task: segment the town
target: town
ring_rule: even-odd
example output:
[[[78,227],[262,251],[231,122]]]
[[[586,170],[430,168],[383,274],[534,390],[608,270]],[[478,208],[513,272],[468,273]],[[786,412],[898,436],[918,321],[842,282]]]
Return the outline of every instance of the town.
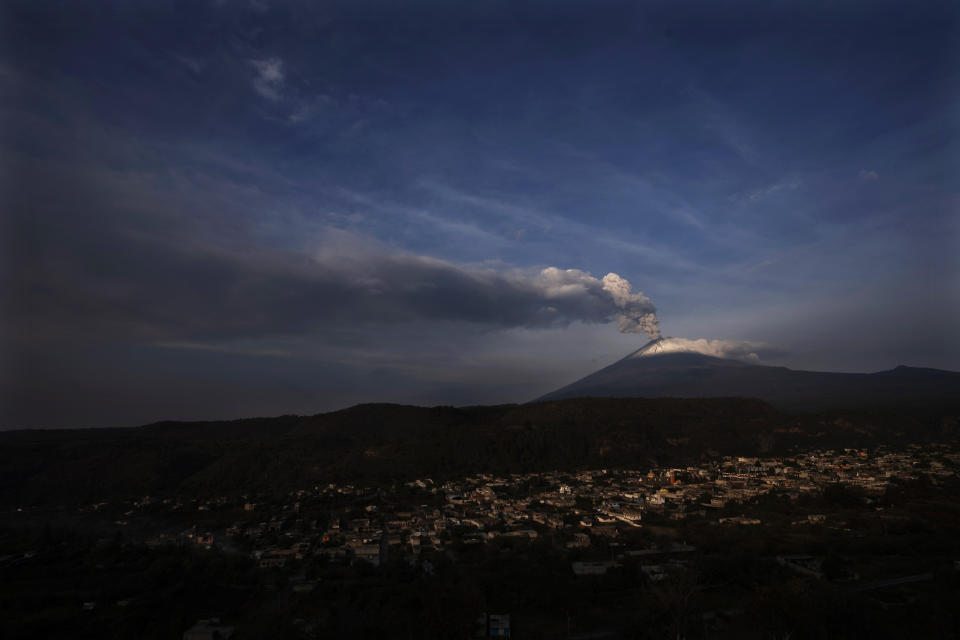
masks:
[[[241,513],[245,516],[218,530],[205,525],[210,516],[175,534],[165,533],[147,540],[149,545],[186,544],[249,553],[264,568],[283,567],[288,559],[303,560],[318,556],[343,561],[366,561],[376,566],[386,554],[412,554],[449,549],[454,543],[477,544],[501,537],[534,539],[546,535],[570,548],[587,548],[596,540],[613,540],[642,526],[645,518],[654,517],[658,521],[697,518],[719,526],[764,525],[760,519],[727,514],[730,509],[775,491],[793,500],[836,486],[858,489],[865,504],[874,504],[892,482],[915,480],[920,472],[934,483],[956,476],[960,455],[950,444],[914,445],[903,451],[851,449],[806,452],[789,458],[726,457],[697,466],[635,470],[594,470],[517,474],[502,477],[479,475],[442,483],[426,478],[381,487],[329,484],[291,492],[284,504],[272,504],[254,496],[185,501],[172,498],[145,497],[129,504],[117,526],[125,526],[140,513],[176,512]],[[824,514],[810,514],[793,525],[820,524],[839,528],[845,523],[827,520]],[[106,502],[90,506],[96,511],[105,507]]]
[[[72,507],[74,517],[101,536],[94,546],[109,558],[141,548],[149,571],[163,558],[214,566],[213,591],[223,586],[223,562],[230,562],[233,589],[244,589],[245,609],[229,594],[184,612],[183,638],[255,637],[265,629],[251,630],[250,616],[288,625],[277,637],[324,637],[346,633],[384,634],[384,619],[409,630],[428,612],[435,624],[461,630],[448,637],[660,637],[665,634],[744,637],[757,614],[772,606],[769,594],[802,587],[807,597],[853,598],[880,620],[910,605],[939,609],[956,585],[959,559],[954,532],[960,451],[955,443],[801,451],[779,457],[714,457],[692,466],[558,471],[501,475],[475,474],[457,479],[415,478],[376,485],[329,482],[288,492],[208,497],[152,496]],[[94,591],[81,605],[92,616],[130,609],[149,597],[132,592],[106,597]],[[812,624],[819,616],[787,602],[781,615],[784,633]],[[433,600],[387,615],[395,599],[424,598],[431,592]],[[32,561],[28,553],[4,556],[1,566],[24,568]],[[359,605],[378,607],[368,618],[343,617]],[[264,614],[263,601],[279,601]],[[931,625],[953,624],[930,617]],[[16,513],[29,518],[30,506]]]

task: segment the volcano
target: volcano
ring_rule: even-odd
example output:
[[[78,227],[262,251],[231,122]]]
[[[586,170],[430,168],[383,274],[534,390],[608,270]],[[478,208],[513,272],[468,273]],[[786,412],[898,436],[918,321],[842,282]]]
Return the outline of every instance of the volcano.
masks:
[[[659,337],[611,365],[537,399],[543,401],[579,397],[676,397],[680,398],[735,397],[757,398],[785,411],[865,410],[897,407],[908,408],[960,407],[960,372],[902,366],[875,373],[841,373],[806,371],[759,364],[754,354],[746,354],[744,359],[724,358],[706,354],[708,342]]]

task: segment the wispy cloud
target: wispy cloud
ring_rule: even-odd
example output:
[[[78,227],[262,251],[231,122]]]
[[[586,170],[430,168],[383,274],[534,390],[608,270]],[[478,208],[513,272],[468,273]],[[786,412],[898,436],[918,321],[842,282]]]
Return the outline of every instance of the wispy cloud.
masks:
[[[601,246],[640,257],[660,265],[668,265],[672,268],[689,271],[697,271],[701,268],[693,262],[682,257],[678,252],[651,246],[642,242],[638,242],[615,236],[603,234],[594,239]]]
[[[253,80],[253,88],[257,93],[266,98],[275,101],[280,100],[285,80],[285,75],[283,61],[277,57],[250,61],[256,74]]]
[[[203,72],[206,65],[204,61],[198,58],[190,56],[178,54],[174,54],[174,58],[177,62],[191,71],[194,75],[199,75]]]
[[[791,181],[774,183],[762,188],[750,192],[747,196],[748,201],[755,202],[764,199],[784,190],[796,190],[800,185],[799,181]]]
[[[522,222],[523,226],[548,230],[561,220],[555,215],[550,215],[531,207],[516,203],[507,198],[485,196],[467,192],[447,185],[432,181],[422,181],[421,186],[431,193],[450,202],[462,205],[466,205],[477,211],[495,215],[500,218],[508,219]]]
[[[662,266],[687,270],[697,268],[694,264],[677,253],[648,243],[631,234],[618,234],[555,214],[549,214],[536,208],[514,203],[506,198],[478,195],[435,182],[425,182],[421,185],[432,193],[452,203],[469,206],[472,210],[499,220],[509,221],[513,229],[520,228],[525,230],[523,236],[535,231],[551,234],[554,238],[563,237],[576,238],[579,244],[588,241],[603,247],[609,247],[643,257]]]
[[[876,171],[863,169],[859,171],[858,176],[859,180],[864,182],[875,181],[879,180],[880,176]]]
[[[664,214],[677,223],[694,228],[702,232],[706,230],[706,226],[700,217],[697,210],[679,189],[672,189],[661,184],[654,178],[638,176],[621,170],[612,164],[606,163],[611,179],[623,187],[657,214]]]
[[[745,272],[754,272],[761,271],[769,267],[778,263],[780,261],[777,259],[768,259],[760,262],[748,265],[742,268]]]
[[[337,194],[368,211],[378,214],[400,215],[415,223],[421,224],[431,229],[454,236],[482,241],[491,245],[503,245],[505,237],[492,232],[468,221],[459,218],[447,217],[423,207],[418,207],[388,200],[368,194],[341,188],[337,188]]]
[[[689,91],[694,100],[698,102],[702,110],[702,127],[743,161],[749,164],[756,165],[761,163],[763,155],[754,140],[755,136],[753,132],[745,123],[744,119],[737,111],[722,100],[715,94],[698,87],[689,87]]]

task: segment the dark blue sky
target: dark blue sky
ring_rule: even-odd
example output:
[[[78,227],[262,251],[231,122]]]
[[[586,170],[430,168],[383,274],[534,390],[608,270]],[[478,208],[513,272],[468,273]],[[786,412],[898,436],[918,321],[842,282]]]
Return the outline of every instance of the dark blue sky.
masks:
[[[1,10],[0,66],[3,221],[2,426],[75,426],[320,411],[369,400],[456,404],[526,401],[610,362],[647,342],[655,309],[663,335],[756,342],[765,362],[803,368],[868,372],[907,364],[960,369],[960,218],[958,214],[960,19],[955,3],[838,3],[288,2],[227,0],[220,2],[7,2]]]

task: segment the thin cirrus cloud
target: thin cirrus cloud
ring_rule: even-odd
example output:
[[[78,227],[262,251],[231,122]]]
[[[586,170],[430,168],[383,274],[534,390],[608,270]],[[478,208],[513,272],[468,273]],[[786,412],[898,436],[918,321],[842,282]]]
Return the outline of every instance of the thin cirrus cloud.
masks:
[[[285,81],[285,75],[283,61],[275,56],[270,58],[250,60],[256,74],[253,80],[253,87],[256,92],[265,98],[274,101],[280,100]]]

